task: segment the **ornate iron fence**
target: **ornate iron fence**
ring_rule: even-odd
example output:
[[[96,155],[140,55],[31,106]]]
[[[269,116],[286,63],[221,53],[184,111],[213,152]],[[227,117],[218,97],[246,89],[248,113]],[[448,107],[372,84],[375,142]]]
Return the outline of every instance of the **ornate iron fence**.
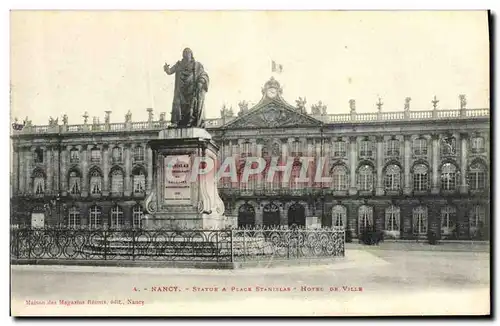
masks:
[[[10,251],[14,264],[17,260],[36,259],[75,260],[121,260],[144,261],[194,261],[235,262],[324,258],[344,256],[345,250],[344,245],[345,239],[344,230],[339,228],[306,229],[302,228],[256,228],[209,230],[171,230],[159,229],[155,230],[129,229],[50,228],[36,229],[18,227],[11,228]]]

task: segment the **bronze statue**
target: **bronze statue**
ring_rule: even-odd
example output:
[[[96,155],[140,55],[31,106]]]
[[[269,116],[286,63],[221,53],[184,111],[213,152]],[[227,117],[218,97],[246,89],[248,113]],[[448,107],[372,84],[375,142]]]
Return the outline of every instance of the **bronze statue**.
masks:
[[[171,121],[173,126],[182,127],[204,127],[204,102],[205,94],[208,90],[209,82],[209,76],[204,70],[203,65],[194,59],[192,51],[187,47],[183,52],[183,58],[171,67],[167,64],[164,65],[164,70],[168,75],[175,74],[175,85],[171,116]]]

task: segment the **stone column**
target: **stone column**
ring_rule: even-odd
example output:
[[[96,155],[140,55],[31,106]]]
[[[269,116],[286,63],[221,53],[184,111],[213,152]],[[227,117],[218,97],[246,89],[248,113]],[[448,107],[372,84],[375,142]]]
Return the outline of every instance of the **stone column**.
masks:
[[[405,195],[409,195],[412,191],[411,184],[410,172],[411,168],[410,164],[411,154],[411,136],[409,135],[404,135],[404,186],[403,190]]]
[[[18,162],[19,158],[19,149],[16,144],[13,146],[12,159],[12,179],[10,180],[11,184],[12,195],[16,194],[19,190],[18,178],[19,174],[19,166]]]
[[[132,161],[131,154],[131,144],[126,144],[125,149],[125,166],[124,187],[124,196],[130,196],[132,191],[131,182],[132,165],[131,159]]]
[[[25,188],[27,193],[34,193],[33,185],[31,181],[31,177],[33,166],[32,167],[33,161],[33,155],[34,149],[33,147],[31,148],[27,148],[25,155],[25,177]]]
[[[22,193],[26,191],[25,186],[25,181],[26,179],[25,174],[26,168],[25,170],[26,158],[26,149],[21,147],[18,149],[19,151],[18,155],[20,156],[18,168],[19,190]]]
[[[153,177],[153,163],[154,165],[153,158],[153,153],[152,149],[148,146],[146,150],[147,156],[147,183],[146,187],[147,193],[150,193],[152,189]]]
[[[431,193],[434,194],[438,194],[440,189],[439,184],[439,134],[433,134],[432,137],[432,184]]]
[[[105,196],[109,195],[110,190],[109,181],[109,146],[105,143],[102,148],[103,158],[103,187],[102,192],[103,196]]]
[[[351,136],[349,137],[350,143],[349,148],[350,154],[350,158],[349,162],[350,168],[350,182],[349,195],[356,195],[357,193],[356,179],[357,157],[357,145],[356,136]]]
[[[46,169],[46,188],[45,190],[47,194],[53,190],[52,183],[53,185],[53,171],[55,167],[52,161],[52,147],[46,147],[45,151],[45,156],[46,156],[44,161]]]
[[[467,150],[467,145],[469,136],[465,133],[461,133],[460,136],[461,146],[460,155],[461,153],[461,158],[460,162],[461,166],[460,185],[460,193],[464,194],[468,193],[467,172],[467,167],[468,163],[467,158],[468,151]]]
[[[383,150],[384,146],[383,140],[384,142],[384,140],[383,136],[377,136],[376,139],[377,143],[376,170],[377,168],[376,174],[377,172],[376,179],[376,196],[381,196],[384,194],[383,179],[384,154]]]
[[[61,152],[61,183],[61,187],[62,195],[64,196],[69,189],[68,188],[68,167],[70,162],[69,161],[69,155],[72,147],[70,146],[64,146],[66,147],[62,147]],[[82,180],[84,180],[85,175],[84,177],[82,174]]]
[[[54,182],[53,187],[55,191],[60,192],[61,182],[60,180],[61,176],[61,157],[63,149],[62,145],[58,145],[53,149],[58,152],[54,152],[54,164],[53,162],[54,170]]]
[[[84,146],[81,148],[82,158],[82,189],[82,196],[84,197],[88,196],[89,190],[89,182],[90,178],[89,174],[89,170],[88,166],[89,162],[88,152],[92,147],[92,145],[86,145],[88,146]]]
[[[283,142],[280,138],[281,147],[282,149],[281,154],[282,158],[285,158],[289,156],[290,155],[288,143],[287,142]]]
[[[257,189],[262,189],[265,176],[264,172],[263,174],[262,172],[259,177],[257,179],[257,183],[256,185]],[[263,144],[261,143],[257,143],[256,146],[256,157],[261,157],[262,153]],[[257,218],[257,210],[256,212],[256,220]],[[261,216],[262,218],[262,215]],[[262,223],[262,220],[261,221]]]

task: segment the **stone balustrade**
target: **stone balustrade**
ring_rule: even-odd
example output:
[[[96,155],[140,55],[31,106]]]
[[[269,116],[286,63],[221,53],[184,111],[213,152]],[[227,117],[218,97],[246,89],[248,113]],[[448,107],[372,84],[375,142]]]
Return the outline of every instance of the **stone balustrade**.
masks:
[[[408,121],[421,120],[483,118],[489,118],[490,114],[490,109],[479,108],[481,109],[432,110],[422,111],[377,112],[379,113],[358,113],[342,114],[310,115],[326,124],[337,123],[357,123],[355,122],[370,123],[388,121]],[[145,130],[159,130],[163,128],[168,127],[170,123],[166,121],[143,121],[139,122],[119,123],[111,123],[67,125],[57,125],[53,126],[43,125],[38,125],[26,126],[20,130],[13,130],[13,135],[22,134],[71,133],[94,132],[115,132]],[[235,116],[230,118],[212,118],[205,121],[206,128],[218,128],[234,120]]]

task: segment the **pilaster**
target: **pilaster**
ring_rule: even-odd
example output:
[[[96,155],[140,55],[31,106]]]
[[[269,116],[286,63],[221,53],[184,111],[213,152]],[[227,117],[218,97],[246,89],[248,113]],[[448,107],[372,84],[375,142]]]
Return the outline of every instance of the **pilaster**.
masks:
[[[349,195],[357,195],[356,179],[357,157],[358,157],[357,152],[357,137],[355,136],[350,136],[349,139],[350,143],[349,144],[350,158],[349,162],[350,168],[350,182]]]
[[[376,178],[377,182],[376,183],[376,196],[381,196],[384,194],[383,181],[383,168],[384,164],[383,141],[384,141],[383,136],[378,136],[376,137],[377,147],[377,157],[376,164],[377,172]]]
[[[468,161],[467,160],[467,152],[468,154],[467,146],[469,139],[469,135],[465,133],[461,133],[460,136],[461,146],[461,150],[460,152],[461,156],[460,165],[461,163],[460,188],[460,193],[464,194],[468,193],[467,172]]]
[[[404,135],[404,186],[403,191],[405,195],[410,195],[412,191],[411,184],[410,172],[411,166],[410,160],[411,158],[411,136],[409,135]]]
[[[431,193],[434,194],[439,194],[439,140],[439,134],[433,134],[432,137],[432,184]]]

